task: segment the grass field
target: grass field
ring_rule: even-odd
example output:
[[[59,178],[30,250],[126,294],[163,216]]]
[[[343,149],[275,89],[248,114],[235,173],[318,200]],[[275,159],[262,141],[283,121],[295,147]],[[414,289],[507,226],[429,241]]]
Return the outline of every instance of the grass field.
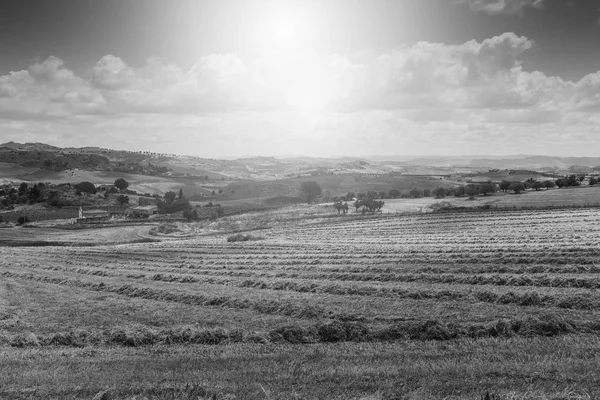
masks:
[[[22,240],[61,240],[69,246],[0,247],[0,398],[27,399],[91,398],[104,389],[114,398],[331,399],[479,399],[486,390],[502,399],[591,399],[600,397],[600,293],[600,213],[597,208],[485,211],[468,213],[324,217],[314,205],[303,219],[296,208],[240,216],[210,224],[189,224],[190,238],[148,243],[121,243],[146,232],[136,228],[108,228],[64,233],[49,229],[0,228],[0,242],[23,235]],[[258,227],[253,241],[228,243],[233,228]]]
[[[484,206],[503,208],[530,208],[561,207],[567,204],[571,206],[595,206],[600,205],[600,187],[596,186],[586,187],[555,189],[536,191],[527,191],[521,194],[507,193],[498,193],[485,196],[479,195],[472,200],[465,197],[458,197],[449,196],[442,199],[436,199],[432,197],[416,199],[386,199],[382,212],[429,212],[434,203],[446,202],[453,207],[463,207],[474,208]]]

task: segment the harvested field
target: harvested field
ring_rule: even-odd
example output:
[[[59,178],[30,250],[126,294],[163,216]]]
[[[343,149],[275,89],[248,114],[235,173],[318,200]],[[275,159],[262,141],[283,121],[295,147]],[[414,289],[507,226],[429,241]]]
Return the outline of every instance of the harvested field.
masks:
[[[371,398],[477,398],[484,388],[507,398],[552,398],[570,393],[587,399],[600,396],[598,376],[589,374],[596,364],[600,327],[600,213],[596,207],[555,210],[522,210],[413,215],[345,216],[274,226],[256,232],[260,240],[227,242],[228,231],[153,243],[116,244],[140,233],[140,227],[112,228],[63,233],[46,229],[0,229],[0,241],[14,232],[26,232],[38,241],[63,240],[61,246],[0,248],[0,354],[16,370],[53,363],[66,367],[59,354],[66,353],[99,369],[111,362],[118,371],[136,357],[143,366],[132,385],[108,371],[87,391],[63,376],[59,390],[50,385],[51,375],[42,367],[36,367],[36,394],[50,399],[68,395],[92,396],[107,387],[120,397],[190,383],[189,371],[159,383],[152,377],[185,362],[202,377],[202,390],[227,398]],[[0,397],[27,398],[18,383],[31,387],[12,373],[0,381]],[[214,365],[214,375],[187,359],[190,354],[204,354]],[[225,372],[235,364],[255,363],[247,372]],[[413,364],[398,369],[398,357],[412,360]],[[79,380],[88,381],[93,373],[78,372]],[[19,362],[19,354],[31,354],[30,361]],[[78,246],[96,241],[95,247]],[[97,355],[88,357],[82,348]]]

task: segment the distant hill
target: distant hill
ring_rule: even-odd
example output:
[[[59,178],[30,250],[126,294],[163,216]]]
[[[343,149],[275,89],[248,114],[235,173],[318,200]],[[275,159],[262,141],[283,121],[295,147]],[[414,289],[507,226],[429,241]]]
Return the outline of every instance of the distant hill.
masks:
[[[55,171],[75,170],[98,171],[168,177],[185,177],[208,181],[221,180],[225,181],[238,180],[270,181],[332,175],[368,176],[369,178],[391,176],[440,176],[447,177],[452,175],[486,173],[490,170],[531,170],[542,172],[567,173],[571,172],[586,173],[600,166],[600,157],[564,157],[525,155],[495,156],[402,156],[343,157],[319,158],[304,156],[281,158],[257,156],[234,159],[214,159],[192,156],[150,152],[117,150],[97,147],[62,148],[42,143],[21,143],[9,142],[0,145],[0,163],[11,164],[19,167]],[[6,165],[1,169],[5,180],[14,175]]]
[[[61,148],[46,144],[42,143],[24,143],[24,144],[13,142],[12,141],[0,145],[2,147],[15,150],[36,151],[56,151],[61,150]]]
[[[470,160],[469,166],[476,168],[484,168],[522,169],[549,170],[547,169],[565,170],[573,166],[582,166],[591,168],[600,165],[600,157],[563,157],[541,156],[529,156],[524,158],[514,159],[491,159],[487,158]]]

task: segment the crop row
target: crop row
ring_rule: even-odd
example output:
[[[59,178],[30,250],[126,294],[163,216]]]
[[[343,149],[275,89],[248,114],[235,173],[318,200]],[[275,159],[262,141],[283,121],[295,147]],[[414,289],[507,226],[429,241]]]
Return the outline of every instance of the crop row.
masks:
[[[420,300],[428,299],[451,300],[458,300],[472,302],[483,302],[495,304],[509,304],[521,306],[554,307],[569,309],[592,310],[600,310],[600,298],[582,293],[570,295],[555,295],[541,294],[537,291],[519,292],[510,291],[502,293],[486,290],[475,291],[457,290],[415,289],[362,285],[343,285],[325,282],[321,280],[305,281],[278,279],[267,280],[255,279],[240,280],[216,277],[205,278],[189,275],[155,274],[131,273],[124,275],[98,270],[87,270],[82,268],[63,271],[76,274],[168,282],[189,284],[194,283],[223,285],[242,288],[265,289],[279,291],[290,291],[302,293],[324,293],[333,295],[378,297]],[[276,308],[273,304],[267,307],[261,302],[254,304],[227,297],[221,297],[217,300],[201,295],[184,295],[184,300],[179,302],[190,304],[217,305],[236,308],[248,308],[260,312],[280,314],[295,317],[307,316],[307,312],[294,310],[297,306],[293,302]],[[151,297],[147,297],[144,291],[140,296],[136,290],[121,289],[115,290],[106,290],[126,295],[135,294],[129,297],[140,297],[156,300],[177,301],[175,295],[167,295],[165,291],[147,288],[142,289],[151,291]],[[73,282],[82,282],[77,280],[51,278],[50,283]],[[323,309],[317,313],[312,310],[311,318],[329,314]],[[92,283],[83,286],[97,291],[98,286]],[[35,275],[22,275],[28,279],[35,279]],[[60,267],[46,267],[51,270],[61,270]],[[272,299],[270,303],[278,303]]]
[[[229,296],[208,296],[200,294],[174,293],[164,290],[146,287],[138,287],[127,284],[121,285],[111,285],[100,282],[99,283],[63,277],[41,275],[30,273],[18,273],[10,271],[5,271],[0,274],[7,277],[67,286],[84,288],[91,291],[115,293],[128,297],[195,305],[222,307],[237,309],[248,309],[258,313],[283,315],[295,318],[313,318],[334,317],[333,313],[329,312],[318,306],[310,305],[301,305],[288,301],[268,300],[264,299],[259,301],[237,299]]]
[[[537,317],[502,319],[485,323],[447,324],[437,320],[399,322],[381,327],[373,327],[361,323],[336,320],[327,320],[308,325],[288,325],[276,327],[264,332],[246,332],[242,330],[208,329],[189,327],[174,329],[154,329],[144,326],[122,327],[100,330],[81,329],[49,334],[24,333],[10,336],[0,334],[0,346],[7,345],[15,347],[62,346],[76,347],[106,345],[131,347],[178,344],[194,344],[215,345],[237,343],[313,343],[390,341],[407,340],[435,340],[440,341],[461,338],[504,337],[523,336],[527,337],[542,336],[554,336],[572,333],[600,334],[600,324],[591,322],[583,323],[573,321],[549,314]]]
[[[441,271],[433,273],[427,272],[401,274],[396,271],[393,273],[389,272],[377,273],[372,271],[364,272],[341,272],[311,271],[304,269],[294,269],[269,271],[252,269],[239,270],[225,269],[220,270],[191,268],[186,267],[184,282],[200,282],[197,276],[252,278],[297,279],[323,281],[382,282],[415,282],[478,285],[545,287],[566,288],[600,289],[600,278],[591,278],[587,276],[534,276],[522,274],[495,274],[491,275],[473,274],[449,274]],[[153,280],[168,280],[155,277],[167,276],[182,273],[183,268],[168,268],[157,266],[153,267],[145,266],[140,268],[119,266],[95,266],[92,270],[80,267],[68,267],[57,265],[48,265],[40,268],[46,270],[53,270],[100,276],[121,276],[125,272],[127,277],[143,278],[149,273],[154,273]],[[600,272],[599,268],[594,268],[596,273]],[[119,271],[114,274],[106,271]]]

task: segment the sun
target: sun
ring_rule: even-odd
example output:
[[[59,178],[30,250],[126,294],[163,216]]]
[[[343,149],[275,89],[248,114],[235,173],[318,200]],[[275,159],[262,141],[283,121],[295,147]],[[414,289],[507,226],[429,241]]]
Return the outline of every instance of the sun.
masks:
[[[284,43],[288,43],[293,41],[296,37],[296,28],[294,23],[292,20],[285,18],[278,18],[274,23],[273,28],[273,32],[274,36],[279,42]]]

